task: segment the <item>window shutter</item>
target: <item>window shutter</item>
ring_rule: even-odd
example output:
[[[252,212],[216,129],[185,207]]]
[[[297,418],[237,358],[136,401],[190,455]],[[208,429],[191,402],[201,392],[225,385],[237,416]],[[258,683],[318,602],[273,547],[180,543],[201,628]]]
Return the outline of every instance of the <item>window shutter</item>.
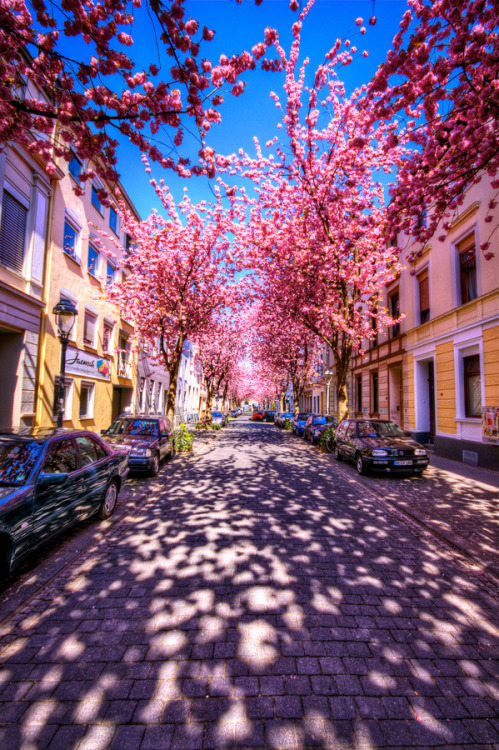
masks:
[[[25,243],[26,235],[27,209],[8,192],[4,189],[2,204],[2,218],[0,230],[0,263],[22,274],[23,268]]]

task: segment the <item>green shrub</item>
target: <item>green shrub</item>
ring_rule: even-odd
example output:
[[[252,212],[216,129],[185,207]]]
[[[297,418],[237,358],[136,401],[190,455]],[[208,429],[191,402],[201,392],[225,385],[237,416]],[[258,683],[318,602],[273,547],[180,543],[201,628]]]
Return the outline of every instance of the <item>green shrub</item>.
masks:
[[[193,439],[194,436],[187,429],[185,424],[181,423],[178,429],[174,431],[173,439],[174,443],[175,451],[179,453],[184,452],[190,451],[192,449]]]
[[[331,437],[334,439],[336,432],[336,427],[329,427],[321,433],[319,440],[319,448],[323,451],[327,451],[326,444],[329,438]]]
[[[215,423],[210,425],[211,429],[216,430],[220,430],[222,429],[222,425],[219,423]]]
[[[290,418],[286,418],[284,425],[284,430],[291,431],[292,429],[292,421]]]

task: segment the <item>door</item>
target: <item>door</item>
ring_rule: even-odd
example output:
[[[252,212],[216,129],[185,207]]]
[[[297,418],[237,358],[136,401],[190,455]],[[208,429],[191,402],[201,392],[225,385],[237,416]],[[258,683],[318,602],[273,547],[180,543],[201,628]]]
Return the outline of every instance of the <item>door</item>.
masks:
[[[85,490],[83,474],[78,466],[75,444],[72,439],[67,437],[56,440],[49,445],[47,454],[43,462],[42,469],[37,481],[35,493],[33,528],[34,539],[36,544],[47,540],[72,523],[75,517],[76,509],[81,501]],[[58,475],[61,482],[45,484],[42,477],[47,474]]]
[[[99,508],[112,471],[112,467],[107,453],[100,443],[91,437],[86,435],[76,437],[76,442],[79,452],[81,468],[81,477],[83,481],[84,493],[81,497],[77,511],[79,516],[83,518],[90,515]]]

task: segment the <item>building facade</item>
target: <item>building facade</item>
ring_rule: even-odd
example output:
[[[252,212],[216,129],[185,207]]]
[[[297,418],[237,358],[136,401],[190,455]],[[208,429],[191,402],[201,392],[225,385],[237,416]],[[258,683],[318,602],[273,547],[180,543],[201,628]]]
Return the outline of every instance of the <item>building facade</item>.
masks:
[[[422,442],[434,443],[435,453],[473,464],[494,468],[499,467],[499,238],[494,229],[499,223],[499,215],[488,180],[485,179],[468,189],[463,205],[456,211],[444,242],[438,240],[439,233],[422,250],[407,236],[398,238],[398,244],[404,248],[401,258],[406,267],[398,279],[385,290],[385,306],[394,317],[405,316],[391,328],[378,331],[364,354],[352,359],[353,396],[350,410],[358,416],[375,416],[393,420]],[[479,246],[490,238],[493,257],[487,261]]]

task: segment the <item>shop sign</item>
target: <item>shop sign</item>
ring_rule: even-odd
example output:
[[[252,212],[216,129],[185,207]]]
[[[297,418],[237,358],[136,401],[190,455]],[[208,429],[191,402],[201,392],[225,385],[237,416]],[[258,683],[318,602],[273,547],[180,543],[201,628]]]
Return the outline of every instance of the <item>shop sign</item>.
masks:
[[[499,407],[484,407],[482,410],[482,433],[484,442],[488,443],[499,444]]]
[[[110,360],[97,356],[87,352],[68,347],[66,357],[66,373],[94,379],[110,381]]]

